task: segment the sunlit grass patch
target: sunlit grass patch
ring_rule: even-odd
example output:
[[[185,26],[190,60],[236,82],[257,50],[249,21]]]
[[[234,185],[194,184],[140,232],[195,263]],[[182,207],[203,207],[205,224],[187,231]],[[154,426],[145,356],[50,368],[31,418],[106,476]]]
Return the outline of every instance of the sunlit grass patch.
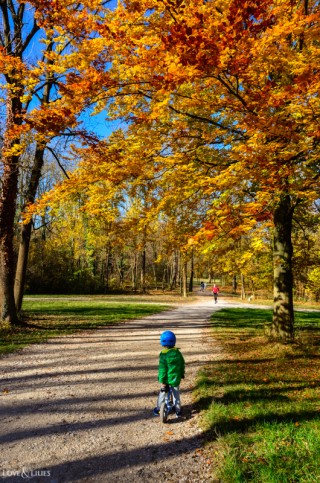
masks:
[[[319,481],[320,454],[319,447],[319,420],[300,424],[294,422],[278,423],[266,423],[262,424],[249,434],[244,434],[241,438],[235,433],[227,435],[222,444],[222,452],[223,464],[220,468],[221,479],[225,482],[239,482],[250,481],[259,483],[314,482]]]
[[[240,309],[237,316],[237,309],[216,312],[212,319],[213,335],[224,349],[224,355],[208,364],[199,375],[197,389],[195,394],[198,405],[202,412],[202,423],[215,456],[218,478],[225,483],[244,482],[250,481],[259,483],[308,482],[320,481],[320,359],[319,342],[320,312],[296,313],[298,323],[300,327],[296,344],[286,345],[270,342],[264,336],[264,328],[270,319],[270,311],[257,310],[257,316],[254,309]],[[303,331],[303,340],[299,335]]]

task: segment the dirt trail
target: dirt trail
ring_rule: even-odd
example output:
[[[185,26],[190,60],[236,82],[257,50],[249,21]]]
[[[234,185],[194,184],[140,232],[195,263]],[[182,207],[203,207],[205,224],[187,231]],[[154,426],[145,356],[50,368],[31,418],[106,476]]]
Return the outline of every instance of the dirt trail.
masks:
[[[1,446],[0,481],[15,482],[27,481],[48,483],[75,482],[184,482],[211,482],[211,469],[206,457],[201,451],[202,435],[197,423],[198,418],[191,406],[191,393],[198,369],[219,353],[219,348],[208,342],[208,319],[213,311],[225,306],[235,306],[222,300],[215,306],[211,297],[198,297],[196,303],[134,321],[130,321],[117,326],[50,340],[47,344],[31,346],[18,353],[0,359],[1,382],[0,413],[0,442]],[[170,328],[177,334],[177,345],[183,353],[187,364],[186,378],[181,385],[184,416],[181,420],[173,418],[164,426],[152,413],[158,391],[157,366],[160,332]]]

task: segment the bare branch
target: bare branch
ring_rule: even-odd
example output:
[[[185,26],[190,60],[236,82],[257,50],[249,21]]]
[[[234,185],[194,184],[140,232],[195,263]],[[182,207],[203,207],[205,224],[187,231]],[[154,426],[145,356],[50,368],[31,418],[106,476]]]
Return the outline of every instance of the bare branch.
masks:
[[[46,145],[46,149],[48,149],[54,157],[56,160],[60,168],[64,174],[67,179],[71,179],[70,178],[68,174],[62,165],[58,157],[55,152],[51,147],[47,146]]]

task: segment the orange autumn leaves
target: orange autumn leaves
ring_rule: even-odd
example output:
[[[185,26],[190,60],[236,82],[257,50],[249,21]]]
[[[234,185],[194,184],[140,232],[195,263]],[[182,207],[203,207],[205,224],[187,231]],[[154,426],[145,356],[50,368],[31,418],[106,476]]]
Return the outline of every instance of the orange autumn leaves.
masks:
[[[190,199],[192,190],[206,207],[192,205],[205,223],[204,230],[208,232],[210,226],[224,224],[240,235],[250,229],[249,224],[271,220],[274,205],[284,193],[289,193],[295,203],[302,199],[313,200],[318,196],[319,180],[317,161],[319,154],[319,70],[319,11],[316,2],[292,2],[281,0],[204,2],[199,0],[181,1],[144,0],[140,2],[127,1],[100,17],[95,13],[91,18],[95,28],[95,50],[91,50],[90,62],[85,62],[84,47],[79,46],[81,70],[69,76],[63,90],[71,107],[73,97],[76,103],[95,106],[97,112],[104,111],[109,118],[126,120],[129,126],[118,139],[111,142],[122,160],[116,163],[107,151],[98,158],[84,153],[85,162],[66,187],[66,192],[86,177],[88,184],[107,179],[109,185],[106,196],[110,198],[122,182],[144,185],[147,180],[157,183],[161,197],[158,206],[171,207]],[[232,207],[226,215],[226,204]]]

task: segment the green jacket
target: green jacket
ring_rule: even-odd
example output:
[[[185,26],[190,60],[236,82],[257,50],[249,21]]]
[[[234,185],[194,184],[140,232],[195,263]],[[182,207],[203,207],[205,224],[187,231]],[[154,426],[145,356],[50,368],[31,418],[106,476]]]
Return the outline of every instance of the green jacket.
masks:
[[[179,349],[174,347],[175,348],[167,348],[162,350],[159,355],[159,360],[158,379],[161,384],[169,384],[173,386],[179,386],[181,380],[184,376],[185,368],[185,362],[183,357]]]

